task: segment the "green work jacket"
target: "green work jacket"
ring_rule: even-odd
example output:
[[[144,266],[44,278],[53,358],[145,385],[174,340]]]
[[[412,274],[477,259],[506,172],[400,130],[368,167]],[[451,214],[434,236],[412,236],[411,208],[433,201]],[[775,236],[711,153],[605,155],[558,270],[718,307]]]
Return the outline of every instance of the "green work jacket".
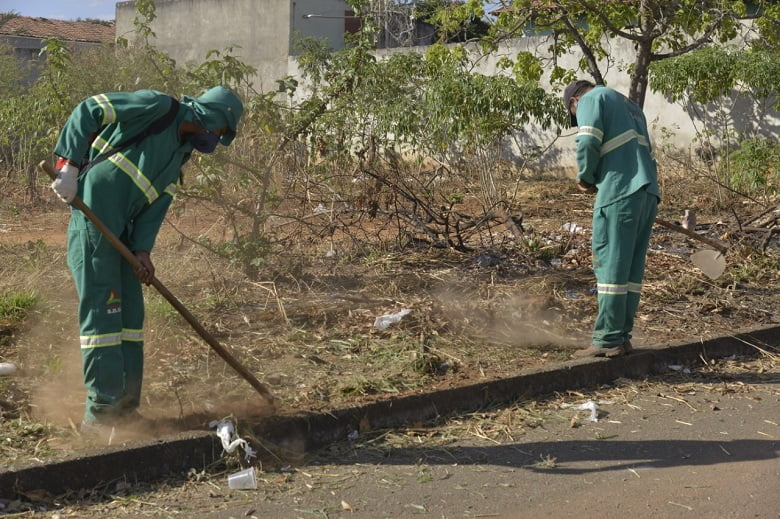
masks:
[[[578,134],[576,138],[577,148],[578,179],[588,184],[597,186],[598,191],[594,208],[604,207],[629,196],[646,186],[649,193],[660,198],[655,158],[652,153],[645,117],[640,107],[618,92],[608,87],[596,86],[581,97],[577,105]]]
[[[175,193],[182,166],[189,158],[193,148],[188,142],[180,142],[179,128],[184,119],[192,119],[191,109],[182,103],[174,122],[159,134],[148,136],[141,142],[112,154],[89,169],[79,178],[79,195],[87,206],[133,251],[150,251]],[[126,93],[106,93],[93,96],[81,102],[74,110],[65,124],[54,151],[56,155],[81,163],[86,154],[91,161],[145,130],[155,121],[167,113],[173,100],[168,96],[152,89]]]

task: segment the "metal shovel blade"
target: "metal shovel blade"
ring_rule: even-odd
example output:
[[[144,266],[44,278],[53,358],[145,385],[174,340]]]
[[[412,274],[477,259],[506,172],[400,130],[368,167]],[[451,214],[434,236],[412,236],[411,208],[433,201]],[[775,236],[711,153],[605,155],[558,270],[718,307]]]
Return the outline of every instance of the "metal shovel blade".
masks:
[[[691,254],[691,260],[705,275],[711,279],[716,279],[722,275],[726,267],[726,263],[724,255],[720,252],[714,250],[704,249]]]

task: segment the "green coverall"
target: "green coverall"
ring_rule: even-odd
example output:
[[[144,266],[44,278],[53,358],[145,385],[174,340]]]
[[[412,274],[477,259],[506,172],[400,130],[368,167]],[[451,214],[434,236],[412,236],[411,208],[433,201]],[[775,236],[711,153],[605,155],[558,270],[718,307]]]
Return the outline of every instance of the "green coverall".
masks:
[[[660,196],[657,180],[656,163],[652,153],[645,117],[640,107],[615,90],[597,85],[579,99],[576,117],[578,126],[577,143],[578,180],[597,187],[598,191],[594,205],[592,246],[594,270],[597,280],[598,314],[594,326],[592,341],[595,347],[611,347],[620,346],[630,339],[641,291],[647,250]]]
[[[143,371],[143,329],[144,311],[142,286],[131,267],[79,210],[73,208],[68,231],[68,261],[79,297],[78,311],[84,382],[87,389],[85,420],[94,423],[108,423],[133,411],[139,406]],[[179,136],[182,121],[195,121],[210,132],[229,126],[232,132],[219,138],[226,146],[232,140],[243,109],[240,100],[231,92],[221,87],[216,87],[199,98],[184,97],[174,121],[161,133],[147,137],[139,143],[115,153],[87,170],[79,179],[78,195],[97,217],[132,251],[150,251],[175,193],[183,165],[189,158],[194,146]],[[87,153],[90,161],[143,131],[168,111],[172,101],[169,96],[152,90],[142,90],[130,93],[112,93],[95,95],[81,102],[72,113],[62,131],[54,151],[56,155],[80,163]]]

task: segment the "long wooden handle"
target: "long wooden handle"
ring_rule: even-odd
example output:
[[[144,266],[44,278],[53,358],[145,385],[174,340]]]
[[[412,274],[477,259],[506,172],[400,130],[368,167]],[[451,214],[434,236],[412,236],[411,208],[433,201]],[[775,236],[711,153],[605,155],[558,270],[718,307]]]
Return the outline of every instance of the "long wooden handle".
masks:
[[[660,218],[656,218],[655,222],[663,226],[686,235],[696,240],[700,241],[713,247],[724,255],[728,249],[727,245],[719,241],[702,236],[688,229],[682,227]]]
[[[254,388],[269,404],[273,404],[273,397],[267,388],[217,341],[188,310],[157,278],[153,276],[151,283],[166,300],[175,308],[201,337],[208,343],[211,348]],[[142,267],[140,261],[86,205],[77,195],[71,203],[85,215],[109,242],[135,270]],[[45,161],[39,162],[39,167],[53,179],[56,179],[57,172]]]

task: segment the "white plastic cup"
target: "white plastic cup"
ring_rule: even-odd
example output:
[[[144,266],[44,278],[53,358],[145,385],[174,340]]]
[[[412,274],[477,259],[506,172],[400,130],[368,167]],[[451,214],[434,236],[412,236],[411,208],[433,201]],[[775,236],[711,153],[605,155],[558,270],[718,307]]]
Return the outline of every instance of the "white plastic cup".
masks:
[[[245,489],[257,489],[257,482],[254,467],[250,467],[241,471],[228,475],[228,485],[230,489],[240,490]]]
[[[16,366],[12,363],[0,362],[0,376],[3,376],[12,374],[17,370]]]

